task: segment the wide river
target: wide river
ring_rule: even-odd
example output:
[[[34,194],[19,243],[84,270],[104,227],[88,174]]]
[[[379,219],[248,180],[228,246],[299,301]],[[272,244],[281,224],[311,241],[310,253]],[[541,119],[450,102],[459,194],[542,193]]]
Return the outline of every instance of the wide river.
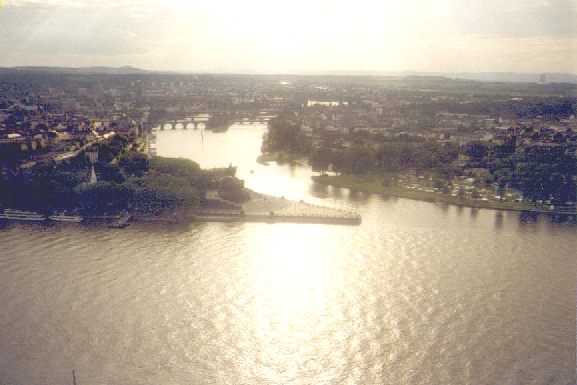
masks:
[[[174,130],[158,132],[158,155],[191,158],[206,167],[236,165],[247,186],[260,192],[359,211],[364,218],[361,226],[239,223],[214,223],[183,225],[132,225],[124,230],[72,225],[7,224],[0,231],[0,385],[72,384],[72,370],[76,370],[77,385],[118,384],[490,384],[573,384],[575,380],[576,266],[577,226],[550,222],[545,218],[526,220],[519,213],[479,210],[357,193],[343,189],[314,186],[309,168],[256,164],[265,125],[235,125],[226,133]]]

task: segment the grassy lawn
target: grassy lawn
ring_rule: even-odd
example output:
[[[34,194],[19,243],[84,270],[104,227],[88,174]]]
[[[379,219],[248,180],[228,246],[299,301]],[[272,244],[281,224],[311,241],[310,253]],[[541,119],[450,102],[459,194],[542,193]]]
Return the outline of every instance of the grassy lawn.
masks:
[[[549,210],[546,206],[541,207],[528,203],[523,203],[507,201],[490,200],[486,201],[473,199],[468,197],[456,197],[442,193],[412,190],[398,185],[383,186],[383,179],[390,179],[399,173],[387,172],[385,173],[370,173],[362,175],[341,175],[331,176],[327,175],[319,176],[314,176],[313,180],[317,183],[339,187],[349,188],[353,190],[394,196],[411,199],[434,202],[442,202],[462,206],[493,209],[555,213],[555,210]]]

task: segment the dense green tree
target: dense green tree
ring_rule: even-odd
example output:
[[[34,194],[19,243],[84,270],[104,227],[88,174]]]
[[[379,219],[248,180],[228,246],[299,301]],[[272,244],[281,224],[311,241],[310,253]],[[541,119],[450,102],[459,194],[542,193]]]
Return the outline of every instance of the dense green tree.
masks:
[[[149,168],[149,160],[147,154],[135,153],[131,153],[121,157],[119,161],[119,166],[125,174],[130,175],[140,176],[147,172]]]
[[[489,150],[489,146],[486,144],[482,142],[470,142],[466,147],[466,154],[472,158],[470,159],[477,160],[482,160],[484,157],[488,155]]]
[[[105,162],[99,162],[95,164],[95,170],[100,180],[112,182],[117,183],[124,183],[125,179],[124,175],[123,175],[119,166],[115,164],[109,164]]]
[[[100,181],[94,184],[82,184],[76,187],[75,190],[81,211],[86,214],[95,214],[116,213],[127,208],[129,200],[133,192],[124,185],[106,181]]]
[[[279,118],[269,121],[269,137],[268,142],[272,151],[286,151],[293,154],[308,154],[311,150],[311,145],[310,141],[301,131],[299,125],[293,124]]]
[[[186,178],[167,174],[155,173],[148,173],[144,177],[130,180],[125,185],[132,191],[129,200],[130,207],[142,212],[153,213],[172,211],[179,209],[193,209],[198,207],[199,201],[198,191],[194,188]]]
[[[358,146],[351,149],[347,149],[344,151],[345,165],[345,171],[354,174],[359,174],[364,173],[370,170],[374,169],[375,164],[375,160],[373,152],[369,151],[365,148]]]
[[[319,148],[321,149],[316,149],[310,154],[309,161],[309,165],[312,167],[313,171],[320,172],[321,175],[326,173],[330,166],[332,157],[332,153],[330,149],[326,147]]]

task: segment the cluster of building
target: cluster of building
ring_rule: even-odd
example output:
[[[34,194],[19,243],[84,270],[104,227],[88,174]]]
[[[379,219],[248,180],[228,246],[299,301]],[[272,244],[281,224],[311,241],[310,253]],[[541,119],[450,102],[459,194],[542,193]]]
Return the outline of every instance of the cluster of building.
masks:
[[[237,117],[279,114],[299,127],[302,134],[317,144],[328,139],[338,139],[343,146],[352,145],[353,139],[378,140],[428,140],[464,144],[474,141],[502,144],[515,135],[518,146],[547,146],[574,141],[577,121],[573,115],[553,122],[542,117],[518,118],[510,108],[497,111],[482,107],[485,102],[507,106],[525,102],[524,98],[511,94],[497,97],[473,92],[447,79],[436,81],[425,79],[331,77],[309,76],[191,75],[143,73],[118,75],[102,74],[35,74],[4,73],[0,86],[0,146],[17,145],[24,154],[22,164],[39,159],[57,159],[108,137],[114,133],[136,138],[149,132],[155,125],[201,114],[212,114],[228,121]],[[521,93],[526,91],[512,87],[513,91]]]
[[[4,173],[30,167],[40,162],[60,161],[74,157],[84,150],[89,150],[97,143],[105,141],[118,134],[134,138],[140,136],[148,121],[148,108],[136,108],[132,102],[122,101],[121,96],[114,97],[110,95],[114,89],[101,92],[92,92],[85,88],[79,88],[74,92],[48,87],[25,92],[8,92],[0,97],[0,151],[4,150],[19,162],[2,163]]]
[[[376,140],[409,141],[431,141],[451,143],[462,145],[472,142],[481,142],[502,145],[510,139],[515,136],[519,150],[529,147],[542,146],[552,146],[572,143],[576,145],[577,135],[577,120],[574,115],[554,121],[542,117],[522,118],[475,113],[462,113],[439,111],[423,116],[418,109],[406,108],[411,105],[405,100],[390,101],[385,103],[367,99],[357,103],[345,103],[338,101],[308,101],[306,107],[289,118],[292,123],[298,125],[303,135],[311,139],[317,145],[326,140],[340,140],[340,146],[351,146],[355,138],[354,133],[366,133],[367,142]]]

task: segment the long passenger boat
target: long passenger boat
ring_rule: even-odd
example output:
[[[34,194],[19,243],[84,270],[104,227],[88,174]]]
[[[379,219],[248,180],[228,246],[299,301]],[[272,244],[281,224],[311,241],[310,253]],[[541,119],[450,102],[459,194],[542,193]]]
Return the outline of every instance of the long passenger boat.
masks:
[[[43,215],[35,212],[29,211],[25,211],[9,209],[4,209],[0,214],[0,219],[14,220],[29,221],[43,221],[47,218]]]

